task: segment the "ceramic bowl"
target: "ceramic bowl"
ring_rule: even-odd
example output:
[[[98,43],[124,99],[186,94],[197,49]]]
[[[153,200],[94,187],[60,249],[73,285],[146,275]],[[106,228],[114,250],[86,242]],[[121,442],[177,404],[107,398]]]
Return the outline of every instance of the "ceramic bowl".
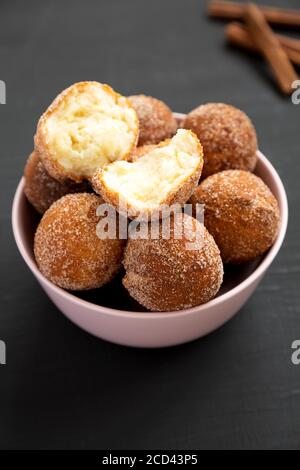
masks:
[[[127,294],[119,279],[100,289],[82,293],[73,294],[58,287],[44,277],[38,269],[33,255],[33,241],[35,229],[39,220],[37,214],[27,201],[24,192],[24,179],[20,180],[14,199],[12,213],[12,221],[14,237],[19,250],[25,262],[48,296],[62,313],[77,325],[86,331],[100,338],[122,345],[153,348],[170,346],[188,342],[207,334],[218,328],[238,312],[256,288],[280,249],[286,233],[288,214],[287,199],[285,189],[277,172],[268,160],[262,153],[258,151],[258,161],[255,173],[263,179],[278,200],[281,214],[281,225],[276,241],[269,251],[261,258],[253,262],[240,266],[226,267],[223,285],[217,297],[206,304],[180,311],[168,312],[147,312]],[[185,115],[175,114],[179,121]]]

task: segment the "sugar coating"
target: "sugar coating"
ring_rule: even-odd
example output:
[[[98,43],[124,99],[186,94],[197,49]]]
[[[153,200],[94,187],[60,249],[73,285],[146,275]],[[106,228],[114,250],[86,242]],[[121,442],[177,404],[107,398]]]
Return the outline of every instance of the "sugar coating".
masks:
[[[45,213],[36,231],[34,242],[34,252],[39,269],[47,278],[60,287],[71,290],[85,290],[100,287],[111,280],[120,269],[124,246],[124,242],[117,239],[98,239],[96,232],[96,227],[100,218],[96,214],[96,209],[104,201],[94,194],[81,193],[66,195],[54,203]]]
[[[66,194],[92,191],[89,182],[76,183],[70,179],[63,182],[60,182],[50,176],[46,170],[40,158],[36,152],[32,152],[27,161],[25,166],[24,173],[25,180],[24,191],[26,196],[29,201],[40,214],[43,214],[51,205],[55,201]]]
[[[260,178],[250,172],[239,170],[228,170],[213,175],[205,179],[195,191],[191,199],[192,204],[200,203],[205,205],[204,216],[204,224],[213,236],[221,252],[223,263],[239,263],[251,260],[264,253],[274,242],[278,232],[280,220],[280,214],[277,201],[271,191]]]
[[[223,278],[223,267],[219,250],[212,237],[201,223],[184,213],[181,219],[172,218],[170,224],[171,230],[169,239],[163,239],[160,233],[159,239],[151,239],[149,230],[147,240],[129,239],[125,252],[123,263],[126,271],[123,283],[132,297],[151,311],[168,311],[184,309],[207,302],[215,296],[219,289]],[[197,249],[193,250],[187,249],[187,243],[195,242],[197,232],[200,242]],[[184,236],[180,239],[176,239],[176,230],[184,228]]]
[[[195,132],[203,145],[204,155],[204,165],[202,175],[202,179],[210,175],[224,170],[233,169],[237,169],[253,171],[255,167],[257,159],[257,139],[255,129],[251,121],[245,113],[233,106],[221,103],[210,103],[199,106],[188,114],[182,124],[183,128],[190,129]]]
[[[138,145],[141,146],[147,144],[156,144],[165,139],[174,135],[177,129],[177,124],[170,108],[162,101],[150,96],[140,95],[134,95],[129,97],[129,100],[137,113],[139,121],[139,136]]]

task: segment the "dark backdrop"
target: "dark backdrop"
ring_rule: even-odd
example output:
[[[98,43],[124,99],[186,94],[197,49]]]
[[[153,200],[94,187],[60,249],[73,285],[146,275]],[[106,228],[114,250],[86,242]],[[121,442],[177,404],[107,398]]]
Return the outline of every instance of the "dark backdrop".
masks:
[[[300,367],[291,365],[291,342],[300,338],[299,281],[299,125],[300,107],[278,94],[262,61],[224,46],[223,23],[209,20],[205,14],[205,2],[198,0],[164,0],[22,1],[2,0],[0,6],[0,78],[7,83],[7,105],[0,105],[1,151],[1,284],[0,338],[7,342],[7,366],[0,366],[0,448],[130,449],[135,448],[191,449],[214,448],[300,448]],[[108,83],[123,94],[146,93],[165,100],[174,110],[185,112],[199,104],[210,101],[229,102],[245,110],[255,122],[261,148],[278,170],[286,186],[289,198],[290,216],[288,235],[282,250],[258,289],[239,315],[219,330],[205,338],[186,345],[165,350],[139,350],[120,347],[89,336],[65,319],[45,295],[21,259],[12,237],[10,217],[12,198],[26,159],[32,148],[37,119],[58,92],[79,80],[96,80]],[[273,4],[298,7],[299,1],[271,0]]]

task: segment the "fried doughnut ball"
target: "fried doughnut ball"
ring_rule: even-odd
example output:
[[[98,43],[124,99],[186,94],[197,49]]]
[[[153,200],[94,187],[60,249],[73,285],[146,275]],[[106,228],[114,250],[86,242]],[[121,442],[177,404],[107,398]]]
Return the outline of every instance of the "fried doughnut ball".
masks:
[[[103,201],[98,195],[86,193],[65,195],[54,203],[45,213],[41,220],[36,232],[34,242],[34,253],[39,268],[43,275],[55,284],[63,288],[71,290],[86,290],[101,287],[112,279],[120,269],[123,254],[124,242],[117,239],[100,239],[97,235],[96,230],[97,224],[101,218],[96,215],[96,209]]]
[[[57,180],[71,179],[77,182],[88,179],[93,176],[95,170],[115,160],[127,160],[136,144],[138,137],[138,117],[128,99],[115,92],[110,86],[93,81],[87,81],[74,84],[59,94],[39,120],[35,137],[35,148],[38,152],[48,173]]]
[[[202,224],[192,217],[185,214],[176,215],[170,218],[170,239],[163,238],[160,221],[160,237],[156,239],[150,237],[152,231],[148,229],[148,236],[144,239],[130,238],[127,244],[123,263],[126,271],[123,283],[131,296],[148,309],[152,311],[169,311],[185,309],[207,302],[217,294],[223,279],[223,267],[219,250],[213,238]],[[184,234],[178,237],[175,233],[180,234],[180,229]]]
[[[32,152],[28,158],[25,166],[24,173],[25,180],[24,191],[27,198],[36,210],[42,215],[51,205],[55,201],[66,194],[70,193],[87,192],[92,191],[89,182],[76,183],[71,180],[67,180],[64,182],[60,182],[51,177],[47,172],[41,160],[36,152]]]
[[[167,139],[154,147],[150,146],[152,150],[132,162],[117,161],[96,172],[92,180],[93,189],[101,195],[103,199],[127,216],[131,218],[139,217],[145,219],[151,217],[161,217],[162,207],[174,204],[183,205],[191,196],[198,184],[203,164],[203,156],[202,147],[196,135],[191,131],[179,129],[173,139]]]
[[[174,135],[178,126],[170,108],[162,101],[150,96],[140,95],[134,95],[129,97],[129,100],[137,113],[139,121],[139,136],[138,145],[141,146],[147,144],[156,144]]]
[[[240,110],[230,105],[219,103],[209,103],[198,107],[189,113],[184,120],[182,124],[183,128],[190,129],[195,132],[203,145],[204,155],[204,166],[202,175],[202,179],[213,174],[224,170],[237,169],[253,171],[255,167],[257,159],[257,140],[255,128],[246,114]]]
[[[195,191],[191,199],[192,204],[201,203],[205,205],[204,214],[204,221],[205,225],[214,238],[221,252],[222,259],[226,263],[240,263],[252,260],[266,251],[274,242],[278,232],[280,220],[280,214],[277,201],[270,190],[260,178],[249,172],[238,170],[228,170],[212,175],[204,180]]]

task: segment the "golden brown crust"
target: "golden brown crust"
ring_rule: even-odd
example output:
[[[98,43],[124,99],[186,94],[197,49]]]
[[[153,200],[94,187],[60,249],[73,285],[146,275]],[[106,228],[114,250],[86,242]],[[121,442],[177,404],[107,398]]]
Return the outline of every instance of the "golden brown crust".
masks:
[[[193,204],[199,203],[205,205],[204,216],[204,224],[212,235],[220,249],[223,262],[236,264],[251,260],[261,255],[274,243],[279,229],[280,215],[278,204],[270,190],[260,178],[248,172],[239,170],[228,170],[213,175],[205,179],[195,191],[191,198]]]
[[[37,153],[33,151],[28,158],[24,170],[24,175],[25,179],[24,190],[26,196],[29,201],[40,214],[43,214],[52,204],[54,202],[66,194],[84,192],[91,192],[92,188],[88,182],[76,183],[70,179],[63,182],[57,181],[48,174]]]
[[[131,95],[129,99],[137,113],[139,121],[139,136],[138,145],[141,146],[151,144],[157,144],[163,140],[171,137],[176,133],[177,127],[177,123],[170,108],[162,101],[150,96],[140,95]]]
[[[139,217],[140,219],[159,218],[162,216],[162,206],[169,206],[173,204],[178,204],[182,205],[188,201],[198,184],[201,174],[203,166],[203,153],[201,144],[197,138],[198,146],[198,152],[200,157],[198,165],[191,176],[185,179],[179,186],[175,187],[165,200],[157,208],[146,208],[142,210],[130,204],[122,193],[114,191],[109,187],[107,185],[103,177],[104,171],[103,169],[98,170],[95,174],[91,182],[95,192],[102,196],[105,201],[115,207],[119,212],[121,207],[126,207],[126,211],[122,214],[133,219]],[[160,148],[168,145],[171,140],[167,139],[156,146],[151,146],[151,151],[153,148]]]
[[[126,272],[123,283],[131,296],[148,309],[152,311],[168,311],[179,310],[195,306],[207,302],[217,294],[223,279],[223,266],[218,247],[211,236],[202,224],[190,216],[183,214],[181,218],[171,218],[171,239],[151,239],[149,230],[147,239],[129,239],[126,248],[123,262]],[[200,238],[200,244],[197,249],[187,249],[189,243],[194,242],[196,232]],[[184,236],[179,239],[175,237],[176,230],[180,229],[185,226]]]
[[[55,284],[63,288],[71,290],[86,290],[100,287],[111,280],[121,268],[121,263],[125,242],[117,239],[100,239],[96,232],[97,225],[101,217],[96,216],[96,209],[103,202],[100,197],[93,194],[81,193],[66,195],[54,203],[45,213],[36,231],[34,242],[34,252],[38,266],[43,275]]]
[[[66,179],[71,179],[77,182],[81,182],[84,178],[74,174],[70,171],[68,172],[65,168],[52,158],[49,142],[49,138],[46,127],[47,119],[55,113],[66,99],[76,91],[79,92],[83,92],[88,86],[92,85],[99,86],[116,99],[120,99],[121,95],[113,90],[109,85],[100,83],[93,81],[82,81],[74,84],[61,92],[54,100],[40,118],[37,127],[36,133],[34,138],[35,150],[39,155],[47,171],[51,176],[59,181],[63,181]],[[132,143],[132,145],[128,152],[124,157],[124,160],[128,159],[137,143],[138,137],[138,119],[136,116],[136,123],[135,138]],[[122,97],[125,101],[128,107],[133,108],[129,100],[124,97]]]
[[[199,106],[188,114],[182,123],[182,127],[186,129],[190,129],[195,132],[203,145],[204,157],[204,164],[202,178],[203,179],[210,175],[224,170],[233,169],[237,169],[253,171],[255,167],[257,159],[257,141],[255,129],[252,123],[246,114],[240,110],[232,106],[221,103],[210,103]]]

